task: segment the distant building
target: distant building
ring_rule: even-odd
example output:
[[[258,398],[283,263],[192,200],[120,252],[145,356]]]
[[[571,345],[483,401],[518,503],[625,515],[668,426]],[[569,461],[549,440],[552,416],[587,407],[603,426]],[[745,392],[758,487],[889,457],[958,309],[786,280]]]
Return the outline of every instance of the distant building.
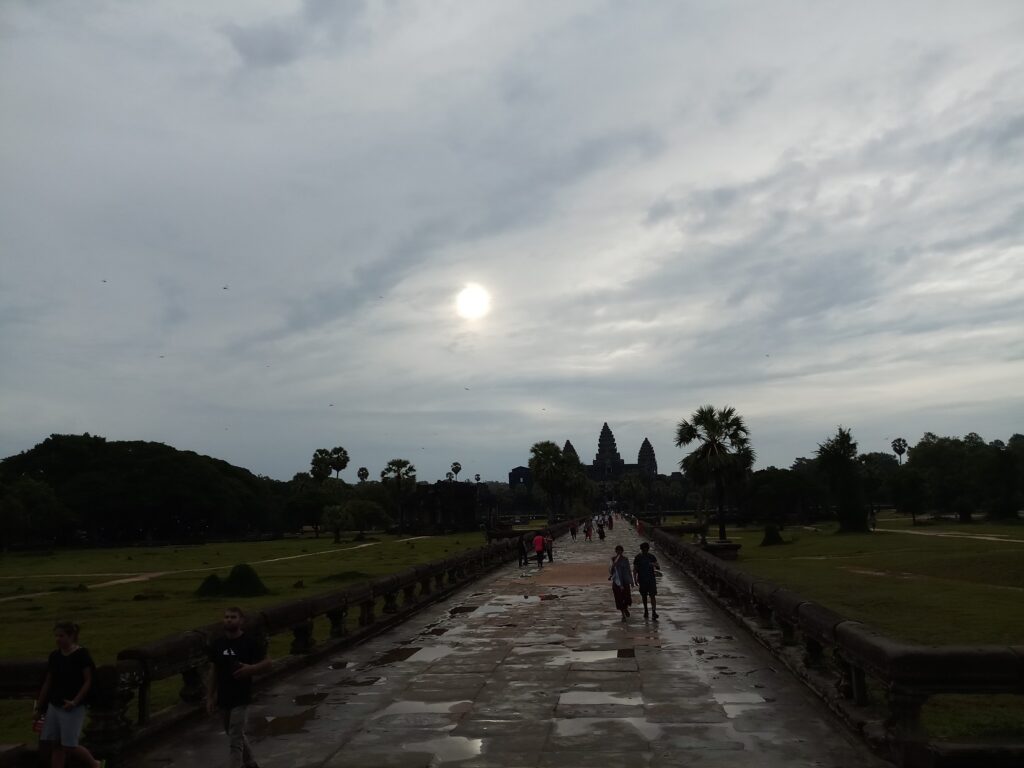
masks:
[[[509,472],[509,485],[511,489],[522,488],[528,491],[532,490],[532,473],[528,467],[521,466],[517,466]]]
[[[614,436],[606,421],[600,430],[597,452],[592,463],[583,465],[588,477],[597,482],[614,482],[629,474],[635,474],[652,479],[658,476],[658,467],[653,447],[648,438],[644,438],[639,450],[636,463],[627,464],[619,454]],[[529,489],[532,484],[532,475],[527,467],[519,466],[509,472],[509,487],[525,487]],[[579,459],[579,454],[571,442],[567,439],[562,449],[564,455],[573,456]]]

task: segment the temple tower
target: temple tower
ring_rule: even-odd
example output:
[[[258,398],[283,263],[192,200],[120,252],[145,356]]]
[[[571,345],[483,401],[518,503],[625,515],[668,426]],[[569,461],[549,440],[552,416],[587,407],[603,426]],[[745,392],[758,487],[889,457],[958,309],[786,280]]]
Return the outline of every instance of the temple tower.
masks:
[[[566,440],[565,444],[562,450],[563,455],[567,457],[572,456],[579,462],[579,456],[576,450],[570,440]]]
[[[639,451],[637,464],[641,475],[645,477],[653,478],[657,476],[657,463],[653,447],[649,440],[645,437]]]
[[[615,479],[622,475],[625,468],[625,464],[618,452],[614,436],[606,421],[599,434],[598,450],[593,465],[593,469],[597,479]]]

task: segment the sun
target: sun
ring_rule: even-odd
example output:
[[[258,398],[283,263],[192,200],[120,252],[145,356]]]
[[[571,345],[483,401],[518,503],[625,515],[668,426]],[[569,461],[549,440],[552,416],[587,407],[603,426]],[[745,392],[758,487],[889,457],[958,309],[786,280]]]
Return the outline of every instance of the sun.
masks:
[[[466,285],[456,298],[456,309],[460,317],[472,320],[481,318],[489,313],[491,306],[491,297],[487,290],[479,284],[471,283]]]

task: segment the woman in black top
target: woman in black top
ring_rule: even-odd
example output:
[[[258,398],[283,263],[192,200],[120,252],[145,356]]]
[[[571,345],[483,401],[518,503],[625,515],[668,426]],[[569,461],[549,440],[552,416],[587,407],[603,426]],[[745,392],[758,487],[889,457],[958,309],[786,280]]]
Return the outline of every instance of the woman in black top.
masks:
[[[49,656],[47,673],[34,709],[34,720],[42,719],[45,706],[45,719],[40,739],[52,743],[51,768],[63,768],[69,754],[94,768],[101,768],[101,762],[95,759],[89,751],[78,743],[85,716],[85,706],[95,673],[95,665],[87,649],[78,645],[79,626],[71,622],[59,622],[53,627],[57,648]]]

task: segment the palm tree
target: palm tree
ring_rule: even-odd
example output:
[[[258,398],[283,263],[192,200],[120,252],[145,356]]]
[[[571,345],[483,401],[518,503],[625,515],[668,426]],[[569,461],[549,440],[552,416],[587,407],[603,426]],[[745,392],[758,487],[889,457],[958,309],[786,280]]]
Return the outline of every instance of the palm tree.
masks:
[[[403,529],[404,523],[402,487],[405,480],[415,482],[416,469],[412,463],[405,459],[396,458],[390,460],[380,475],[382,481],[394,480],[399,514],[399,530]]]
[[[680,467],[688,477],[700,483],[713,483],[716,491],[718,510],[719,540],[724,541],[726,537],[724,515],[724,508],[726,487],[751,466],[756,456],[749,443],[749,432],[741,416],[731,407],[716,409],[709,404],[697,409],[688,420],[681,421],[677,426],[675,446],[682,447],[696,441],[700,444],[689,454],[680,461]]]
[[[365,467],[360,467],[357,471],[357,476],[360,482],[364,482],[368,479],[369,475],[369,470]]]
[[[342,471],[349,465],[349,454],[345,448],[338,446],[331,449],[329,453],[329,465],[331,470],[335,471],[336,477],[340,477],[340,471]]]
[[[462,466],[460,462],[456,461],[451,464],[451,471],[457,481],[458,474],[462,471]]]
[[[475,483],[479,483],[481,480],[481,475],[477,472],[474,476]]]
[[[900,466],[902,463],[902,457],[907,450],[908,444],[904,438],[898,437],[892,441],[891,445],[893,452],[897,455]]]
[[[446,474],[446,479],[448,482],[452,482],[455,478],[455,476],[454,472],[450,471],[449,470]]]

